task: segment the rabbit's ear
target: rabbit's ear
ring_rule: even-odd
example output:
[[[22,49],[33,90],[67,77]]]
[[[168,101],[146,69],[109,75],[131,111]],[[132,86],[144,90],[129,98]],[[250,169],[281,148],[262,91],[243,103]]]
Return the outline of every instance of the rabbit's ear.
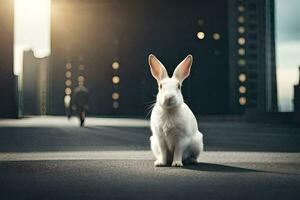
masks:
[[[168,77],[167,71],[166,69],[158,59],[152,54],[150,54],[148,60],[150,67],[152,76],[158,81],[160,81],[165,78]]]
[[[193,60],[193,59],[192,55],[188,55],[176,68],[174,71],[173,76],[173,77],[177,79],[181,82],[182,82],[189,76],[191,67]]]

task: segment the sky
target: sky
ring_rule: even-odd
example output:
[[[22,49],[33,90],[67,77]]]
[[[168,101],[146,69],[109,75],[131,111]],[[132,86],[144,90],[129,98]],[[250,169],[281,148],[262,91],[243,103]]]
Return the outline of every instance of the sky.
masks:
[[[41,58],[50,55],[50,0],[15,0],[15,29],[14,34],[15,32],[14,64],[14,75],[20,75],[22,70],[23,56],[23,50],[33,49],[35,56]]]
[[[299,79],[298,68],[300,61],[300,0],[275,0],[276,4],[276,45],[277,75],[278,93],[279,111],[291,111],[293,108],[292,102],[293,96],[293,85],[297,84]],[[22,53],[24,49],[33,49],[35,56],[40,57],[48,56],[50,53],[50,0],[15,0],[15,50],[14,73],[17,75],[21,74],[22,70]]]
[[[300,64],[300,6],[300,0],[276,0],[276,38],[277,46],[276,50],[277,68],[278,95],[279,107],[280,111],[291,111],[293,108],[292,100],[293,98],[293,85],[297,84],[299,79],[298,67]]]

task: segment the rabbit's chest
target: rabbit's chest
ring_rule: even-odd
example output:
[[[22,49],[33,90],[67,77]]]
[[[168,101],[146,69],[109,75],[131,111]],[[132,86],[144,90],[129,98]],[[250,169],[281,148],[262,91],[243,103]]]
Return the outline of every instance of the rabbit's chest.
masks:
[[[170,150],[174,149],[174,145],[183,137],[184,137],[184,130],[177,124],[171,123],[170,122],[162,124],[161,131],[161,137],[163,137],[168,149]]]
[[[182,134],[183,132],[182,126],[181,126],[179,122],[175,121],[171,121],[167,120],[161,123],[161,128],[163,135],[167,138],[171,138],[176,137]]]

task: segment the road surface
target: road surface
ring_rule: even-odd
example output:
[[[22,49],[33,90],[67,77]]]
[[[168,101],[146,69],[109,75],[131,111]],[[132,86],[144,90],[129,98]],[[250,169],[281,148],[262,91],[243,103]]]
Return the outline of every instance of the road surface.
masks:
[[[204,133],[205,151],[199,164],[175,168],[167,167],[157,168],[153,167],[153,157],[149,149],[149,139],[150,133],[147,120],[121,119],[105,119],[89,118],[86,123],[88,127],[79,129],[76,119],[69,121],[60,117],[36,117],[19,120],[0,120],[0,199],[126,199],[270,199],[300,199],[300,128],[292,125],[268,124],[259,124],[235,122],[211,122],[199,123],[200,130]]]

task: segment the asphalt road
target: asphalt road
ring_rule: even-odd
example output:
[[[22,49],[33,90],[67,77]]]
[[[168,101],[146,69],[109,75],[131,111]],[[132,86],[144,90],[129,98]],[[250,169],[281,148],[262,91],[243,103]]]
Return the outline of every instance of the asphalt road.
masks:
[[[20,120],[0,120],[0,152],[21,152],[44,151],[108,150],[149,150],[149,138],[151,134],[148,120],[116,119],[106,119],[88,118],[86,123],[87,127],[83,128],[79,128],[77,119],[73,118],[69,121],[65,118],[59,117],[39,117]],[[204,134],[205,151],[240,151],[283,152],[300,152],[300,126],[282,124],[278,124],[227,122],[199,122],[199,130]]]
[[[17,121],[0,120],[0,199],[135,199],[273,199],[300,199],[300,128],[287,125],[212,122],[200,123],[200,128],[204,135],[206,152],[202,156],[201,163],[180,168],[173,168],[169,167],[157,168],[153,167],[153,158],[149,148],[148,140],[150,133],[147,121],[90,119],[87,123],[88,128],[78,128],[76,121],[68,122],[61,118],[42,119],[36,118]]]

